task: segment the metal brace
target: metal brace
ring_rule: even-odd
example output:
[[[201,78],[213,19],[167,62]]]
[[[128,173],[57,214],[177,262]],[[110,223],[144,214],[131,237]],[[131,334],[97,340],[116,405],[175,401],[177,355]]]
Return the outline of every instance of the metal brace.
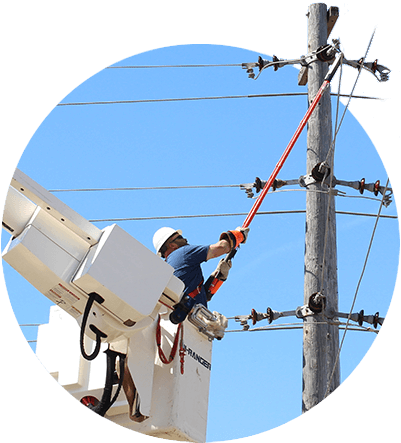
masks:
[[[262,313],[258,312],[254,309],[252,309],[250,316],[252,320],[253,325],[254,325],[259,321],[264,320],[262,319],[267,319],[270,325],[273,321],[278,319],[278,318],[296,315],[296,311],[275,311],[268,307],[266,313]]]
[[[335,317],[349,319],[353,321],[358,323],[360,327],[365,322],[371,324],[377,329],[378,324],[383,326],[384,318],[380,317],[378,312],[375,313],[377,314],[365,316],[364,314],[364,310],[362,310],[358,313],[353,313],[350,315],[347,313],[335,312],[333,308],[326,313],[326,317],[331,318]]]
[[[350,315],[346,313],[337,312],[332,308],[325,310],[326,298],[321,292],[316,292],[310,296],[307,305],[300,306],[291,311],[276,311],[268,307],[265,313],[259,312],[254,309],[251,310],[251,314],[247,315],[240,315],[228,318],[240,323],[244,331],[248,331],[250,327],[247,321],[252,320],[253,325],[262,320],[267,320],[269,324],[278,319],[284,317],[295,316],[300,319],[304,319],[308,317],[323,313],[325,317],[329,319],[338,318],[346,318],[358,323],[360,327],[365,322],[373,325],[377,330],[377,324],[382,325],[384,321],[384,318],[380,317],[378,312],[374,315],[365,316],[363,309],[358,313],[354,313]]]
[[[251,315],[238,315],[234,317],[230,317],[227,319],[233,319],[237,322],[239,322],[243,329],[245,331],[249,330],[250,326],[248,324],[248,319],[249,321],[251,319]]]
[[[330,179],[330,173],[325,179],[326,185],[331,184],[331,187],[328,187],[328,189],[333,195],[337,195],[338,192],[333,192],[333,188],[338,185],[341,186],[350,187],[356,190],[359,190],[360,194],[363,194],[365,190],[372,192],[377,197],[379,193],[383,195],[383,206],[388,207],[392,202],[391,197],[393,192],[391,187],[380,186],[380,179],[373,183],[366,183],[364,178],[361,179],[361,181],[349,181],[341,180],[337,179],[334,175]],[[300,177],[299,182],[300,186],[306,187],[313,183],[320,182],[322,181],[318,179],[312,174]]]
[[[255,182],[251,183],[240,184],[240,189],[246,192],[248,198],[254,198],[253,188],[255,188],[256,193],[259,193],[261,189],[263,189],[267,182],[267,181],[262,180],[258,177],[256,177]],[[286,180],[286,181],[279,179],[275,179],[272,185],[272,190],[274,191],[284,186],[291,185],[299,184],[299,180]]]
[[[389,75],[391,71],[390,69],[380,64],[379,66],[377,58],[374,62],[363,62],[363,58],[357,60],[349,60],[343,59],[343,63],[353,67],[359,70],[364,69],[373,74],[379,82],[385,82],[389,80]]]
[[[312,63],[318,61],[326,62],[330,63],[334,60],[335,54],[339,49],[340,41],[334,39],[332,44],[324,45],[304,56],[302,56],[298,59],[283,60],[273,55],[272,61],[265,60],[259,55],[258,62],[248,63],[243,63],[242,68],[247,70],[248,77],[256,80],[264,69],[272,66],[275,71],[284,66],[288,65],[301,64],[302,67],[307,68]],[[355,68],[359,70],[364,69],[373,74],[379,82],[385,82],[389,80],[390,69],[384,66],[379,64],[377,59],[373,62],[364,62],[362,58],[358,60],[348,60],[344,58],[343,63]],[[259,68],[259,73],[255,78],[254,68]]]
[[[297,59],[284,60],[279,58],[274,55],[272,61],[265,60],[259,55],[258,62],[248,63],[243,63],[242,68],[247,70],[248,77],[256,80],[264,69],[272,66],[275,71],[284,66],[289,65],[300,64],[306,67],[310,65],[310,64],[319,60],[325,62],[332,62],[334,59],[339,46],[339,40],[333,40],[333,44],[331,46],[330,44],[322,46],[308,54]],[[259,73],[255,78],[254,68],[259,68]]]
[[[380,179],[373,183],[366,183],[365,178],[363,178],[359,181],[351,181],[339,180],[334,175],[331,179],[329,171],[326,177],[319,177],[312,171],[313,173],[298,177],[300,179],[286,180],[276,179],[272,186],[272,190],[274,191],[284,186],[297,185],[307,188],[309,185],[320,182],[324,179],[327,186],[331,183],[331,187],[328,187],[328,192],[334,195],[338,195],[339,193],[346,194],[342,191],[332,189],[337,185],[349,187],[359,191],[361,195],[366,190],[372,192],[377,197],[379,193],[384,196],[383,201],[383,206],[388,207],[392,202],[391,197],[393,193],[392,188],[383,186],[380,186]],[[262,180],[258,177],[256,177],[255,182],[251,183],[240,184],[240,189],[245,191],[249,199],[254,197],[253,187],[257,193],[259,193],[262,188],[266,185],[266,181]],[[384,194],[386,190],[386,196]]]
[[[392,201],[391,198],[393,192],[391,187],[380,186],[380,179],[373,183],[366,183],[364,177],[359,181],[349,181],[339,180],[333,175],[332,184],[333,187],[337,185],[343,186],[350,187],[356,190],[359,190],[360,194],[363,194],[365,190],[372,192],[377,197],[379,193],[384,196],[383,201],[383,206],[388,207]]]
[[[254,326],[257,322],[266,319],[270,325],[273,321],[283,317],[295,316],[300,319],[315,315],[315,312],[307,305],[297,307],[295,310],[289,311],[276,311],[268,307],[266,313],[258,312],[253,308],[250,315],[239,315],[228,319],[234,319],[235,321],[240,323],[244,331],[248,331],[250,327],[248,323],[251,319]]]

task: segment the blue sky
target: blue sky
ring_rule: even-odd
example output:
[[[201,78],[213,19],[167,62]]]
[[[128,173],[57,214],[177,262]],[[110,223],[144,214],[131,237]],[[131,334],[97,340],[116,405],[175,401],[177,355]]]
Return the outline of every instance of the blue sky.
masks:
[[[18,163],[19,168],[47,189],[228,185],[252,182],[256,176],[267,179],[306,110],[306,97],[286,97],[78,106],[58,106],[50,112],[30,140]],[[300,415],[302,388],[302,330],[227,333],[223,341],[214,343],[209,411],[208,441],[226,440],[248,436],[274,428]],[[229,316],[249,314],[252,308],[265,313],[267,307],[279,310],[293,310],[303,302],[304,214],[258,215],[252,223],[248,241],[235,257],[230,277],[210,304],[209,308]],[[89,78],[64,98],[61,103],[121,100],[246,95],[282,92],[305,92],[307,88],[297,86],[298,70],[286,66],[277,72],[266,70],[257,81],[249,79],[241,67],[206,68],[105,69]],[[57,196],[87,219],[147,217],[210,214],[247,213],[253,203],[238,187],[228,188],[133,191],[57,192]],[[398,267],[399,241],[397,220],[380,220],[366,272],[354,310],[386,315],[393,293]],[[339,215],[337,219],[338,247],[339,309],[344,313],[349,310],[360,274],[375,220],[369,217]],[[387,181],[387,174],[370,138],[352,114],[348,112],[336,143],[335,176],[343,180]],[[254,52],[228,46],[195,44],[175,46],[146,52],[113,65],[237,64],[256,61],[259,55],[269,59],[274,53],[282,58],[298,57],[298,53]],[[192,244],[209,244],[215,242],[222,231],[241,225],[246,216],[236,216],[164,220],[120,221],[119,225],[151,250],[153,232],[163,225],[181,229]],[[19,324],[47,322],[50,303],[4,263],[3,268],[12,307]],[[342,380],[346,379],[359,363],[377,337],[374,333],[348,332],[341,355]],[[305,209],[305,192],[298,191],[269,194],[261,207],[262,211]],[[306,173],[306,137],[303,133],[278,177],[293,180]],[[373,200],[337,197],[336,210],[377,213],[379,202]],[[374,29],[368,28],[355,49],[351,40],[341,40],[346,58],[360,58]],[[380,91],[377,81],[369,73],[364,73],[364,88]],[[346,67],[343,74],[347,87],[356,77],[356,71]],[[390,60],[381,60],[380,47],[373,47],[368,60],[376,58],[389,66]],[[203,266],[205,276],[215,269],[217,260]],[[24,328],[26,339],[35,340],[36,330]],[[395,202],[382,213],[396,216]],[[358,192],[349,188],[339,188],[350,196],[359,196]],[[113,222],[95,222],[102,229]],[[231,320],[229,329],[239,329],[239,325]],[[2,250],[8,237],[3,231]]]

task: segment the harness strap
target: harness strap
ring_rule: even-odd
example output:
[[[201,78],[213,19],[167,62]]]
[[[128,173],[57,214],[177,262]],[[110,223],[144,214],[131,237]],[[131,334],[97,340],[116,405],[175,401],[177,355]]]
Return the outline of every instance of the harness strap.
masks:
[[[187,295],[192,298],[194,298],[201,292],[202,286],[204,282],[204,280],[202,280],[198,286],[197,286],[195,290],[194,290],[188,294]]]

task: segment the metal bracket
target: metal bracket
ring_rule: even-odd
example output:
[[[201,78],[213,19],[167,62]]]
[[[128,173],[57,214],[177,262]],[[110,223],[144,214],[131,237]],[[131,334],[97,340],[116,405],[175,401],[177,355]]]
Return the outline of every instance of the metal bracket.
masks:
[[[239,185],[241,190],[244,190],[248,198],[253,198],[254,196],[253,188],[255,188],[255,192],[258,193],[262,190],[268,181],[262,180],[258,177],[256,177],[255,182],[251,183],[245,183]],[[272,190],[273,192],[280,188],[284,186],[299,184],[302,186],[300,183],[300,179],[291,180],[287,180],[275,179],[272,185]]]
[[[332,308],[325,310],[326,298],[323,294],[318,292],[311,295],[307,305],[300,306],[291,311],[276,311],[268,307],[265,314],[252,309],[250,315],[239,315],[228,319],[233,319],[241,324],[243,331],[248,331],[250,327],[247,321],[252,320],[253,325],[262,320],[267,320],[269,324],[281,317],[287,317],[294,316],[301,319],[319,314],[324,311],[324,316],[329,319],[332,319],[336,317],[348,319],[349,314],[345,313],[337,312]],[[363,310],[358,313],[351,314],[350,319],[362,326],[363,322],[371,324],[376,328],[378,324],[382,325],[385,319],[379,316],[379,311],[374,315],[365,316]]]
[[[308,305],[304,305],[297,308],[295,312],[296,317],[302,319],[306,318],[306,317],[315,315],[315,312],[314,312],[310,309]]]
[[[239,315],[228,319],[234,319],[235,321],[240,323],[243,328],[243,330],[249,330],[248,320],[252,319],[251,318],[251,315]]]
[[[262,71],[269,67],[273,67],[275,72],[282,67],[289,65],[299,64],[303,67],[308,67],[310,64],[319,60],[325,62],[329,63],[333,61],[338,50],[339,44],[339,40],[333,40],[333,44],[328,44],[320,47],[306,55],[302,56],[298,59],[290,59],[288,60],[280,59],[273,54],[272,61],[266,60],[259,55],[258,62],[248,63],[243,63],[242,68],[247,70],[248,77],[256,80],[260,75]],[[255,67],[259,69],[259,73],[256,77],[254,71]]]
[[[295,316],[300,319],[304,319],[306,317],[315,315],[315,312],[307,305],[297,307],[295,310],[287,311],[276,311],[268,307],[265,314],[252,309],[250,315],[240,315],[233,317],[228,318],[236,320],[235,321],[240,323],[244,331],[248,331],[250,327],[248,323],[249,320],[252,320],[252,324],[254,325],[258,322],[263,320],[267,320],[269,324],[278,319],[279,318],[286,317]]]
[[[322,294],[320,292],[316,292],[309,297],[308,306],[308,307],[312,312],[316,314],[321,313],[325,309],[326,301],[326,297]]]
[[[258,62],[244,63],[242,64],[242,68],[246,70],[249,78],[257,80],[262,72],[264,70],[270,67],[273,67],[275,71],[287,65],[301,64],[302,66],[306,66],[313,62],[317,60],[317,57],[310,54],[311,55],[300,57],[302,58],[289,60],[280,59],[273,54],[272,61],[265,60],[259,55]],[[259,73],[255,77],[254,69],[259,68]]]
[[[333,43],[322,46],[311,52],[306,55],[302,56],[298,59],[290,59],[288,60],[280,59],[273,54],[272,61],[265,60],[259,55],[258,62],[242,63],[242,68],[246,69],[249,78],[256,80],[260,75],[262,71],[269,67],[273,67],[275,71],[284,66],[289,65],[299,64],[302,66],[299,81],[299,85],[305,85],[307,81],[307,70],[310,64],[317,61],[328,62],[329,64],[333,62],[336,52],[338,52],[340,43],[339,40],[333,39]],[[362,58],[358,60],[348,60],[343,58],[343,63],[355,68],[359,70],[364,69],[373,74],[379,82],[384,82],[389,80],[390,69],[384,66],[379,64],[377,59],[373,62],[364,62]],[[259,73],[256,77],[254,71],[255,67],[259,69]]]
[[[329,191],[332,195],[338,195],[339,192],[343,193],[342,191],[338,191],[333,189],[336,185],[350,187],[359,191],[361,195],[366,190],[372,192],[377,197],[379,193],[384,195],[383,204],[387,208],[392,202],[391,197],[393,192],[392,188],[383,186],[380,185],[380,179],[373,183],[366,183],[365,178],[363,178],[359,181],[347,181],[337,179],[333,174],[332,178],[330,168],[327,168],[326,174],[321,172],[321,165],[319,162],[313,169],[311,173],[303,176],[300,176],[299,179],[287,180],[276,179],[272,186],[272,190],[274,191],[284,186],[289,186],[298,184],[299,186],[307,188],[309,185],[324,181]],[[262,188],[266,185],[266,181],[262,180],[258,177],[256,177],[255,182],[251,183],[240,184],[240,189],[245,191],[249,199],[254,197],[253,187],[255,191],[258,194]],[[332,187],[328,187],[330,183]]]
[[[254,309],[252,309],[250,317],[250,320],[251,318],[254,326],[258,321],[264,320],[262,319],[267,319],[269,324],[270,324],[275,320],[279,318],[289,316],[296,315],[296,311],[277,311],[273,310],[269,307],[268,306],[266,313],[262,313],[258,312]]]
[[[364,316],[364,310],[362,310],[358,313],[352,313],[351,315],[348,313],[343,313],[334,311],[334,308],[325,313],[327,318],[333,318],[335,317],[349,319],[359,324],[359,326],[362,326],[364,322],[371,324],[377,329],[378,324],[382,325],[384,321],[384,318],[380,317],[378,311],[373,315]]]
[[[353,67],[359,70],[364,69],[373,74],[379,82],[385,82],[389,80],[389,75],[391,71],[390,69],[382,65],[379,65],[377,59],[373,62],[363,62],[363,58],[357,60],[351,60],[343,59],[343,63]]]

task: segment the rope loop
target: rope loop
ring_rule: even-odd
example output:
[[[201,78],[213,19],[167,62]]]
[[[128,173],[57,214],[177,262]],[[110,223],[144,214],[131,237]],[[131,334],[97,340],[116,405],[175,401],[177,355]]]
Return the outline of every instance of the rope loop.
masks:
[[[158,352],[160,360],[165,364],[170,364],[174,359],[177,352],[180,334],[181,334],[180,346],[180,350],[179,352],[180,356],[181,368],[181,374],[185,373],[184,372],[184,358],[185,352],[183,344],[183,331],[182,322],[178,325],[169,357],[167,358],[161,346],[161,327],[160,325],[161,317],[159,314],[158,321],[156,331],[156,343],[158,348]]]

